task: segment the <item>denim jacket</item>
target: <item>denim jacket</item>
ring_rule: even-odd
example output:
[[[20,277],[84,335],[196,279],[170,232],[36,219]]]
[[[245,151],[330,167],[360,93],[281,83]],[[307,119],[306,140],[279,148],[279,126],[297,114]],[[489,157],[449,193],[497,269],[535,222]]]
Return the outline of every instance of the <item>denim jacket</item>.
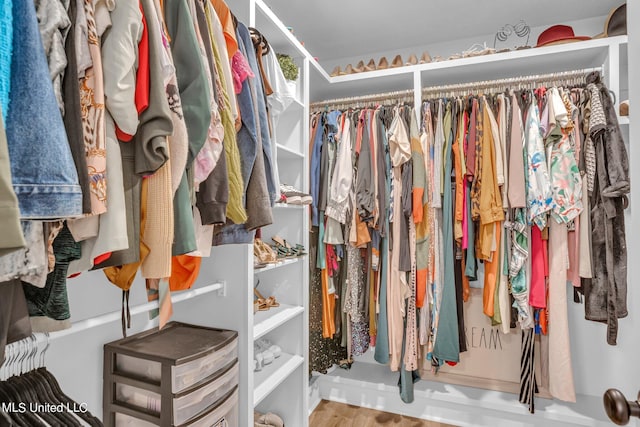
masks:
[[[241,92],[236,96],[243,124],[237,134],[237,141],[241,159],[241,169],[244,186],[244,199],[248,217],[247,224],[229,224],[214,236],[214,245],[237,243],[251,243],[253,239],[253,234],[251,230],[271,224],[273,220],[271,210],[271,204],[275,201],[276,193],[275,182],[273,178],[271,155],[271,144],[266,113],[266,107],[260,72],[257,66],[253,44],[248,29],[242,23],[238,23],[236,34],[239,49],[246,58],[256,78],[248,78],[243,82]]]
[[[14,34],[11,70],[11,89],[6,128],[13,186],[19,202],[20,214],[23,219],[36,219],[74,217],[82,214],[82,193],[78,181],[78,175],[72,156],[62,119],[53,88],[39,30],[34,3],[26,1],[15,1],[13,5],[13,16]]]

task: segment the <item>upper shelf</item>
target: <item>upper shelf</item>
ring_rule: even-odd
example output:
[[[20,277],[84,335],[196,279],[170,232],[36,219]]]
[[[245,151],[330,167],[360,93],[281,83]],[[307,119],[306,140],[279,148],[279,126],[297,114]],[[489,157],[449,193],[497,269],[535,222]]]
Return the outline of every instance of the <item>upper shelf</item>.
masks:
[[[414,74],[419,73],[422,87],[523,76],[598,67],[602,66],[606,60],[610,47],[627,44],[627,35],[537,48],[533,48],[494,54],[407,66],[339,76],[316,80],[312,86],[311,101],[315,101],[367,94],[366,91],[377,93],[389,91],[413,89]]]

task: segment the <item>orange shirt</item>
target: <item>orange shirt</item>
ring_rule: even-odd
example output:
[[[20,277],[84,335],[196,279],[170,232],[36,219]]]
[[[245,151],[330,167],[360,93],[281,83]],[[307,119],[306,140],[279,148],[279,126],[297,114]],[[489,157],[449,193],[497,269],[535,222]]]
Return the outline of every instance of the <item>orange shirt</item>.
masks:
[[[228,58],[230,61],[238,50],[238,46],[233,19],[231,12],[224,0],[210,0],[211,3],[215,10],[222,25],[228,54]]]

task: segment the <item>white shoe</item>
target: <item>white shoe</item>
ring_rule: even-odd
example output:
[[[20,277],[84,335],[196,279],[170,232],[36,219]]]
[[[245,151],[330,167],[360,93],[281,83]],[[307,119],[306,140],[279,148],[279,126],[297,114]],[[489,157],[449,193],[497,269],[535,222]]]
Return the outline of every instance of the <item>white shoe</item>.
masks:
[[[258,340],[258,346],[269,351],[273,354],[274,358],[279,358],[281,355],[282,351],[281,349],[278,345],[272,344],[269,340],[265,339],[262,339]]]
[[[262,359],[262,366],[265,366],[271,364],[274,360],[275,358],[273,353],[267,348],[262,348],[257,341],[255,345],[254,343],[254,354],[259,355]]]
[[[255,351],[255,348],[254,351],[254,371],[261,371],[263,367],[264,363],[263,364],[264,360],[263,357],[261,353]]]
[[[299,190],[292,186],[284,184],[280,184],[280,191],[285,197],[288,204],[306,205],[311,204],[313,199],[310,195]]]

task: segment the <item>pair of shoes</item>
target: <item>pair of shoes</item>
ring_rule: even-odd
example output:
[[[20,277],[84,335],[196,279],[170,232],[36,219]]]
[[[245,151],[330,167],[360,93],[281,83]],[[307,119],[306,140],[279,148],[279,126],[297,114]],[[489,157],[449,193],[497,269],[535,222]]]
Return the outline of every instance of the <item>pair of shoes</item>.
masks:
[[[466,58],[469,57],[474,57],[479,56],[496,53],[496,49],[487,47],[486,43],[480,44],[481,43],[476,43],[462,53],[462,57]]]
[[[265,243],[259,238],[255,238],[253,247],[254,249],[254,268],[261,268],[278,261],[276,254],[270,246]]]
[[[273,361],[281,356],[282,352],[281,348],[277,345],[273,344],[269,341],[265,339],[260,339],[254,342],[254,371],[260,371],[265,366],[273,363]]]
[[[276,235],[272,237],[272,240],[275,244],[273,248],[277,253],[278,258],[289,258],[302,256],[307,254],[305,249],[303,245],[297,244],[293,247],[284,239]]]
[[[269,412],[265,414],[262,414],[254,410],[254,427],[284,427],[284,422],[281,417],[273,413]]]
[[[313,199],[309,194],[303,192],[298,190],[292,186],[284,184],[280,184],[280,188],[281,198],[278,202],[282,202],[282,196],[284,196],[284,203],[295,205],[307,205],[312,203]]]
[[[340,76],[349,74],[353,74],[378,70],[382,70],[390,68],[396,68],[404,66],[408,66],[433,62],[432,59],[428,52],[424,51],[419,61],[415,54],[410,55],[406,63],[402,59],[401,55],[396,55],[390,65],[386,57],[381,57],[377,65],[374,59],[372,57],[366,65],[361,59],[355,67],[350,64],[346,65],[344,72],[340,66],[336,66],[333,70],[330,75],[332,77]]]
[[[619,108],[619,112],[620,116],[629,116],[629,100],[626,100],[621,102]]]
[[[258,303],[258,311],[266,311],[272,308],[278,307],[281,305],[277,301],[275,297],[271,296],[265,298],[257,289],[260,283],[258,280],[258,283],[254,289],[254,294],[256,298],[253,304]]]

